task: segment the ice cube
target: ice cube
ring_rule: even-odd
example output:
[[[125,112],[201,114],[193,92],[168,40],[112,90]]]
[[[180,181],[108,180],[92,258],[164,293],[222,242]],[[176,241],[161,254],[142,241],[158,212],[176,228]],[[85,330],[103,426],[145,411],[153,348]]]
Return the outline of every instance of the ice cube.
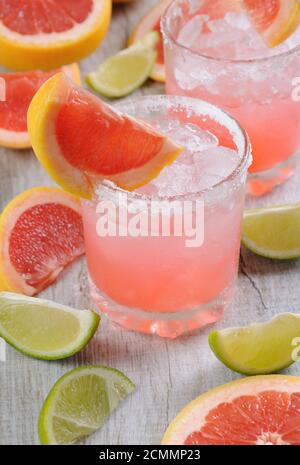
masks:
[[[224,18],[220,18],[222,19],[217,19],[211,20],[207,22],[207,26],[208,26],[211,32],[216,33],[224,33],[229,31],[233,29],[232,28],[225,20],[224,22]]]
[[[175,79],[177,83],[178,86],[183,90],[192,90],[196,89],[199,85],[199,79],[197,78],[193,78],[191,74],[186,67],[184,63],[180,63],[175,67],[174,72]]]
[[[231,174],[237,166],[239,162],[238,153],[234,150],[224,147],[219,146],[203,151],[194,154],[193,158],[198,182],[198,190],[206,189],[220,182]]]
[[[196,192],[197,186],[195,182],[196,176],[195,165],[180,164],[174,163],[173,164],[163,169],[160,174],[153,182],[157,190],[159,196],[166,197],[188,194],[189,193]]]
[[[188,124],[185,126],[193,135],[193,147],[192,147],[188,144],[189,149],[192,150],[204,150],[210,148],[215,147],[219,145],[219,141],[217,137],[209,131],[208,130],[204,130],[193,124]],[[195,143],[196,141],[197,145],[196,147],[196,143],[194,147],[194,141]]]
[[[187,124],[177,129],[175,133],[169,133],[169,136],[173,138],[178,143],[186,148],[186,151],[191,152],[199,151],[208,149],[208,148],[217,146],[219,141],[218,141],[217,137],[208,131],[204,130],[193,124]]]
[[[208,16],[204,15],[196,15],[189,20],[182,28],[179,33],[177,39],[180,44],[186,47],[193,48],[195,44],[199,41],[203,30],[204,25],[208,19]]]
[[[224,18],[227,24],[231,26],[232,28],[237,29],[235,28],[240,29],[245,31],[251,28],[251,24],[249,19],[246,13],[242,12],[227,12]]]

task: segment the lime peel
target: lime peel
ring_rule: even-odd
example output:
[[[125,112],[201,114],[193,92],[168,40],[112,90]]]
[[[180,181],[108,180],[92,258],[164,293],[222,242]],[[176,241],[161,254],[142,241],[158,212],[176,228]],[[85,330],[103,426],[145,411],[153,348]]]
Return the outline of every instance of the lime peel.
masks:
[[[300,315],[291,313],[284,313],[278,315],[269,321],[262,323],[256,323],[243,327],[229,328],[218,331],[211,332],[209,336],[209,344],[216,357],[225,365],[232,370],[245,375],[254,375],[275,373],[288,367],[296,361],[293,355],[295,351],[295,342],[300,335]]]
[[[118,98],[126,96],[144,84],[145,81],[149,78],[155,64],[157,55],[155,48],[159,40],[159,34],[154,31],[149,33],[141,40],[137,42],[128,48],[123,50],[115,55],[110,57],[100,65],[97,71],[88,74],[85,78],[88,85],[94,90],[102,95],[111,98]]]
[[[49,360],[56,360],[70,357],[82,349],[91,339],[99,326],[100,320],[100,316],[92,310],[78,310],[50,301],[8,292],[0,292],[0,335],[6,342],[17,350],[24,354],[34,358]]]
[[[300,258],[300,204],[293,204],[295,205],[276,206],[258,209],[250,209],[245,212],[244,217],[242,239],[243,245],[255,253],[262,256],[273,259],[282,259],[280,260]]]
[[[41,409],[39,418],[38,429],[41,444],[49,445],[66,444],[72,444],[94,432],[102,426],[121,401],[125,399],[135,388],[134,383],[121,372],[115,369],[103,366],[84,366],[75,369],[67,373],[58,380],[52,388]]]

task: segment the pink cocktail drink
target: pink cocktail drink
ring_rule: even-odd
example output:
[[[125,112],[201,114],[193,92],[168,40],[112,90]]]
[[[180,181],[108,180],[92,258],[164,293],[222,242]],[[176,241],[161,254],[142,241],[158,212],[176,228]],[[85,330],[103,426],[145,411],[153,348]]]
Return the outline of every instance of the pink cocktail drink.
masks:
[[[249,192],[255,195],[263,194],[285,180],[293,173],[297,158],[296,154],[300,145],[300,110],[299,87],[300,65],[300,29],[282,44],[274,48],[269,48],[249,20],[246,13],[238,7],[239,3],[231,0],[175,0],[168,8],[162,20],[168,93],[199,98],[219,106],[232,114],[246,130],[250,138],[253,150],[253,163],[250,170]]]
[[[83,203],[83,213],[86,243],[86,252],[93,296],[98,305],[112,320],[129,329],[150,333],[155,333],[165,337],[174,337],[218,320],[232,298],[237,274],[240,244],[240,233],[247,171],[251,157],[249,144],[246,135],[232,118],[215,107],[200,101],[183,97],[150,96],[117,105],[120,110],[149,123],[185,147],[184,151],[173,164],[166,167],[156,179],[134,192],[126,192],[109,182],[104,182],[97,187],[93,201]]]

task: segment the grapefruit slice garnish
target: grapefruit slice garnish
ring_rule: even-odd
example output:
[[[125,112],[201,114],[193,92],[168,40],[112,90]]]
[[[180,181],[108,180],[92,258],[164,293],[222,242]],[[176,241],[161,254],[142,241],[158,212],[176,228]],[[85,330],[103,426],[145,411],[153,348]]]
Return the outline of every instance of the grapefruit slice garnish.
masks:
[[[165,82],[165,71],[164,62],[163,43],[162,36],[160,30],[160,21],[161,17],[172,0],[160,0],[157,5],[150,10],[140,21],[130,36],[128,42],[128,46],[130,46],[134,43],[144,38],[148,32],[153,31],[157,31],[160,35],[160,39],[157,45],[157,56],[156,63],[151,74],[151,78],[157,81],[161,82]]]
[[[298,0],[241,0],[243,5],[256,29],[262,36],[269,47],[275,47],[287,39],[299,27],[300,21],[300,4]]]
[[[2,289],[25,294],[30,296],[36,294],[54,281],[65,266],[84,253],[83,228],[80,203],[77,198],[59,189],[43,187],[39,187],[25,191],[10,202],[1,214],[0,221],[0,281]]]
[[[241,379],[214,389],[200,396],[184,408],[169,426],[161,443],[167,445],[300,445],[300,377],[277,375],[268,375]]]
[[[47,81],[40,89],[32,100],[28,113],[28,128],[32,145],[38,159],[55,181],[68,191],[85,198],[90,198],[92,194],[92,186],[93,182],[109,179],[124,189],[132,190],[147,183],[158,175],[165,166],[173,162],[183,149],[147,124],[120,113],[89,92],[75,85],[62,72]]]
[[[13,148],[27,148],[31,146],[27,129],[27,110],[34,95],[42,84],[52,76],[58,72],[58,70],[49,72],[35,71],[11,73],[0,73],[0,77],[5,84],[5,100],[0,102],[0,145]],[[62,67],[63,72],[77,83],[80,84],[80,72],[77,64]]]
[[[0,64],[14,70],[33,70],[38,69],[49,70],[57,68],[63,65],[78,61],[94,51],[107,32],[111,15],[111,0],[24,0],[20,1],[10,0],[0,0]]]

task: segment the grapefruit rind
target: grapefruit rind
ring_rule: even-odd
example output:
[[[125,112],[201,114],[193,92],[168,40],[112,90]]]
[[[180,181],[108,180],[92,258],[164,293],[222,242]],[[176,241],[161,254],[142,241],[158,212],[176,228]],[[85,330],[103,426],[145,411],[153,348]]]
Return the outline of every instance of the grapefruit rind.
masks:
[[[300,204],[287,205],[245,210],[242,233],[242,244],[254,253],[263,257],[271,259],[286,260],[295,259],[300,257]]]
[[[58,360],[67,358],[77,353],[86,346],[94,335],[100,323],[100,316],[92,310],[78,310],[47,300],[30,297],[25,297],[18,294],[7,292],[0,292],[0,336],[11,346],[16,350],[30,357],[43,360]],[[70,341],[68,345],[52,350],[39,350],[36,343],[33,349],[29,342],[31,335],[27,333],[27,346],[21,343],[6,330],[1,322],[1,309],[7,305],[13,306],[16,308],[20,305],[23,314],[26,307],[40,307],[39,311],[47,311],[51,309],[58,311],[60,310],[71,315],[79,321],[79,330],[76,339]],[[33,314],[32,316],[32,323],[33,333],[45,331],[44,327],[39,327],[35,322]],[[45,319],[44,324],[47,324],[47,319]],[[55,335],[51,336],[55,339]]]
[[[81,172],[69,164],[61,154],[54,138],[55,129],[54,126],[55,119],[60,107],[61,102],[65,99],[69,92],[69,88],[63,74],[59,73],[47,81],[39,90],[34,97],[30,105],[27,118],[29,137],[35,154],[42,165],[52,178],[67,191],[77,196],[88,199],[91,197],[91,187],[88,178]]]
[[[69,31],[60,33],[31,35],[26,36],[11,31],[0,23],[0,47],[1,51],[0,60],[1,65],[16,71],[33,70],[37,69],[44,70],[51,70],[80,60],[94,51],[106,34],[110,23],[112,6],[111,0],[95,0],[93,10],[83,24],[79,24]]]
[[[30,148],[31,144],[29,136],[27,131],[19,132],[0,128],[0,145],[7,148],[18,149],[23,149]],[[62,67],[62,71],[79,86],[81,83],[80,69],[77,63],[73,63],[73,64]]]
[[[30,296],[34,295],[55,280],[64,267],[58,267],[53,273],[45,285],[40,288],[36,288],[27,284],[10,262],[9,251],[9,242],[10,234],[16,222],[22,213],[31,207],[39,204],[56,202],[68,206],[80,214],[81,214],[81,206],[79,200],[75,197],[65,192],[58,188],[42,187],[37,187],[27,190],[14,198],[4,209],[0,217],[0,281],[2,290],[21,293]]]
[[[212,409],[225,402],[230,402],[237,397],[249,395],[257,395],[262,392],[271,390],[274,391],[285,392],[292,394],[296,392],[300,392],[300,377],[281,375],[260,375],[236,380],[224,385],[219,386],[201,395],[184,407],[170,424],[167,429],[160,444],[165,445],[183,445],[188,436],[194,432],[199,430],[204,426],[206,417]]]
[[[73,428],[75,432],[72,443],[73,443],[91,434],[103,426],[109,415],[118,407],[119,403],[135,390],[135,385],[125,374],[116,369],[99,365],[94,366],[84,366],[76,368],[68,372],[64,375],[55,383],[43,404],[39,417],[38,426],[39,439],[42,445],[52,445],[63,444],[58,439],[53,429],[54,419],[58,419],[67,422],[69,427],[70,432]],[[85,414],[83,401],[81,411],[84,415],[84,422],[80,417],[77,423],[74,414],[78,409],[78,405],[71,405],[73,413],[70,417],[63,417],[58,414],[56,406],[59,401],[61,389],[73,380],[77,380],[76,384],[79,385],[81,376],[89,376],[90,380],[89,390],[92,390],[92,376],[98,376],[105,381],[107,400],[107,409],[104,408],[106,403],[101,396],[102,392],[97,392],[97,398],[93,399],[93,392],[82,392],[86,398],[82,400],[89,399],[94,405],[94,413],[96,408],[105,410],[98,415],[98,425],[94,422],[88,423],[89,417]],[[70,399],[66,401],[70,404]],[[66,444],[71,442],[63,442]]]
[[[226,366],[232,370],[241,374],[248,375],[271,374],[287,368],[295,362],[292,357],[293,349],[293,342],[300,334],[300,315],[289,313],[283,313],[264,323],[255,323],[245,327],[228,328],[223,330],[211,332],[209,336],[209,344],[216,357]]]
[[[82,198],[91,199],[93,192],[93,183],[108,178],[105,176],[97,176],[96,178],[92,175],[85,173],[74,167],[64,158],[59,148],[54,135],[55,131],[54,125],[61,103],[65,101],[70,91],[73,87],[71,82],[61,73],[59,73],[51,78],[42,86],[33,99],[29,108],[28,115],[28,127],[30,138],[34,152],[41,163],[53,179],[67,191]],[[131,191],[146,184],[157,176],[163,168],[172,163],[184,149],[165,136],[163,145],[159,152],[148,162],[137,168],[127,170],[114,175],[109,175],[109,180],[126,190]],[[142,124],[153,132],[153,128],[145,123],[136,122]]]
[[[162,0],[149,11],[144,16],[137,25],[131,34],[128,40],[128,47],[133,45],[136,42],[144,38],[147,33],[152,30],[155,25],[171,2],[173,0]],[[150,76],[155,81],[163,83],[165,82],[165,68],[164,64],[156,63],[155,64],[151,73]]]

